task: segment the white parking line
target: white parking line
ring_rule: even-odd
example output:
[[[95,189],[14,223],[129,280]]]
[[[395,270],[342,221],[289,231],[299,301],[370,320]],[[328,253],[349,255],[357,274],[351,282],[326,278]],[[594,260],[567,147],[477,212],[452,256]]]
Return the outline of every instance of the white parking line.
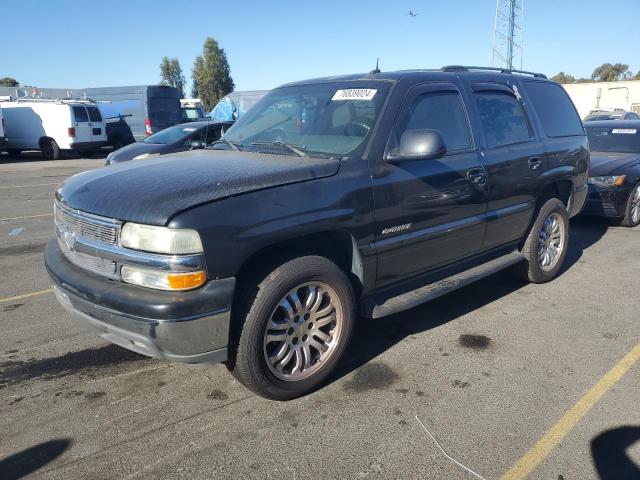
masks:
[[[53,212],[48,214],[41,214],[28,216],[10,217],[4,218],[0,218],[0,222],[2,222],[12,220],[18,220],[35,218],[53,216]]]
[[[4,186],[0,187],[0,189],[4,189],[25,188],[31,187],[52,186],[57,185],[60,183],[46,183],[42,184],[23,185],[13,186]]]

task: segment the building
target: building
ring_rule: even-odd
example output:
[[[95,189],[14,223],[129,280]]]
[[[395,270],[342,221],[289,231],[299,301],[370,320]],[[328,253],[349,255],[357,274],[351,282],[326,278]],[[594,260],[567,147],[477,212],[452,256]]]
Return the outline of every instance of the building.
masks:
[[[640,114],[640,80],[629,80],[627,81],[603,82],[596,82],[565,84],[563,86],[573,101],[582,119],[586,116],[593,110],[598,109],[620,109],[632,111]]]

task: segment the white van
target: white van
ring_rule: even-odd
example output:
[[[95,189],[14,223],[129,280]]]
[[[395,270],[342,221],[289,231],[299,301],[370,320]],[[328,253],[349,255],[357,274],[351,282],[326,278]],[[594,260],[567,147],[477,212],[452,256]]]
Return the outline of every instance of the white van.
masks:
[[[69,100],[37,99],[31,98],[0,103],[5,121],[5,132],[7,139],[6,148],[11,156],[17,155],[24,150],[41,150],[44,158],[49,159],[59,159],[63,150],[72,150],[82,155],[89,155],[107,144],[107,140],[104,122],[97,106],[94,102],[79,100]]]

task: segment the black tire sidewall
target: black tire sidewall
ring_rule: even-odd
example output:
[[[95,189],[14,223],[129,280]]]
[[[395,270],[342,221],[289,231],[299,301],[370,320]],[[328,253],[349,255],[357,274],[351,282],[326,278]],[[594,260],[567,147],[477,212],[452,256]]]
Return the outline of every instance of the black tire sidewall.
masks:
[[[323,384],[341,358],[349,342],[356,314],[354,293],[347,276],[332,262],[324,257],[308,256],[297,258],[287,262],[277,268],[260,283],[257,294],[246,316],[237,347],[234,373],[248,388],[265,397],[278,400],[285,400],[298,397],[314,390]],[[263,352],[263,339],[269,318],[280,300],[292,289],[301,284],[313,281],[322,282],[332,287],[340,299],[343,317],[342,331],[340,341],[332,355],[318,372],[308,378],[293,382],[284,381],[275,376],[268,368]]]
[[[563,266],[569,246],[569,219],[566,208],[563,202],[555,198],[546,201],[539,210],[536,220],[533,225],[527,238],[523,252],[527,261],[528,267],[528,279],[535,283],[545,283],[555,278]],[[551,270],[543,270],[539,262],[537,251],[537,244],[539,235],[545,220],[554,212],[562,215],[564,228],[564,246],[556,264]]]
[[[634,193],[640,184],[640,182],[635,184],[630,191],[629,196],[626,203],[625,215],[620,223],[623,226],[632,228],[640,225],[640,220],[635,223],[632,221],[631,214],[632,202]]]

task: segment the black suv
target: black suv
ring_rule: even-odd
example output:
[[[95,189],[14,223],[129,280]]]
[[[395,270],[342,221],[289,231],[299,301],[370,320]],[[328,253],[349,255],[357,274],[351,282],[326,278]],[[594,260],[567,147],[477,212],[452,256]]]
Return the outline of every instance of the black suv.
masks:
[[[46,246],[46,265],[62,305],[109,341],[145,355],[187,363],[222,362],[250,389],[271,399],[291,399],[317,388],[329,375],[347,348],[357,315],[373,319],[407,309],[509,266],[536,284],[549,281],[559,273],[569,245],[569,218],[579,213],[585,203],[589,154],[586,136],[574,106],[562,87],[539,74],[458,66],[433,71],[425,70],[332,77],[289,84],[269,92],[214,145],[214,150],[186,152],[89,171],[68,179],[55,193],[56,238]]]

